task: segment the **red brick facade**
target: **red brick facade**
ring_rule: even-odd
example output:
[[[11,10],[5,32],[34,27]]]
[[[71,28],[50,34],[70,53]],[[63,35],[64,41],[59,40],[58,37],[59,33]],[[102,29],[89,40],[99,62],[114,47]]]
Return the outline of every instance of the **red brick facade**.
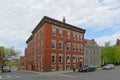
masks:
[[[26,60],[25,56],[21,56],[20,59],[20,70],[26,70]]]
[[[120,48],[120,40],[118,39],[117,38],[116,46],[119,46]]]
[[[24,62],[25,62],[25,69],[27,70],[44,71],[50,71],[69,70],[74,68],[72,67],[78,68],[80,66],[84,65],[83,59],[84,53],[84,36],[85,30],[74,26],[69,24],[65,23],[65,19],[64,18],[64,22],[59,21],[45,16],[37,26],[32,32],[32,34],[28,40],[26,41],[27,45],[27,48],[25,50],[25,56],[26,58]]]

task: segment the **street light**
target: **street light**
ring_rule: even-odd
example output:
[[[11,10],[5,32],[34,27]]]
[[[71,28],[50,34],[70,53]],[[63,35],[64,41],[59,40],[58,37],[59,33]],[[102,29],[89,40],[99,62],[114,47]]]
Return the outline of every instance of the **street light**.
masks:
[[[65,44],[65,51],[64,62],[65,60],[64,65],[65,63],[64,68],[66,71],[66,44],[71,41],[66,41]]]

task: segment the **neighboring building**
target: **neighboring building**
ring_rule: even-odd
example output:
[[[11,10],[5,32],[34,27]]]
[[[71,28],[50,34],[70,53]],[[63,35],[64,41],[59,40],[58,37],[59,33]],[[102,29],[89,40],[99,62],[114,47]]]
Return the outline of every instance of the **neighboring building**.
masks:
[[[3,59],[4,51],[4,47],[0,47],[0,73],[2,71],[3,65]]]
[[[97,44],[94,39],[91,40],[85,39],[85,44],[84,48],[85,46],[84,57],[84,64],[87,65],[91,64],[97,67],[100,67],[101,65],[101,50],[99,46]]]
[[[65,23],[65,19],[64,17],[62,22],[45,16],[40,22],[37,26],[32,32],[32,34],[26,42],[27,43],[27,47],[25,50],[25,54],[26,60],[24,61],[26,66],[25,69],[27,70],[44,71],[49,71],[70,70],[74,68],[72,67],[78,68],[84,64],[83,60],[84,52],[84,36],[85,30],[81,28],[79,28],[75,26]]]
[[[120,48],[120,40],[118,39],[117,38],[116,46],[119,46]]]
[[[25,56],[20,56],[20,70],[26,70],[26,61]]]

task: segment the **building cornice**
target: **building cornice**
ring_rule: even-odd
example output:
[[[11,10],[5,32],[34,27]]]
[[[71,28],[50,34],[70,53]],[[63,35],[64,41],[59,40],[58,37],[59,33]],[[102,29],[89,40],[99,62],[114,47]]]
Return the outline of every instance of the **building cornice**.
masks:
[[[38,29],[42,27],[42,25],[46,22],[56,25],[69,29],[71,29],[75,31],[85,33],[86,30],[72,25],[70,24],[65,23],[52,18],[45,16],[44,16],[40,22],[35,28],[32,32],[34,35],[35,31],[36,33]]]

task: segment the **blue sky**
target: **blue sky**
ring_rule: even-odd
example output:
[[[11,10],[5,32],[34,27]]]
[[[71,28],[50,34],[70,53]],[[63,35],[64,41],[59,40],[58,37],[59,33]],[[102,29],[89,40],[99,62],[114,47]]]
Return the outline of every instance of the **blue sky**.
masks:
[[[58,20],[62,20],[63,16],[65,16],[66,20],[67,23],[86,29],[85,38],[90,39],[95,39],[99,45],[104,45],[104,41],[105,42],[111,41],[111,44],[115,44],[117,38],[118,39],[119,38],[120,40],[120,0],[73,0],[62,0],[58,1],[54,0],[0,0],[0,46],[11,47],[11,46],[18,50],[22,52],[21,55],[25,54],[24,53],[24,50],[26,46],[26,45],[25,41],[28,39],[31,34],[32,31],[40,21],[41,20],[43,16],[48,16]]]

